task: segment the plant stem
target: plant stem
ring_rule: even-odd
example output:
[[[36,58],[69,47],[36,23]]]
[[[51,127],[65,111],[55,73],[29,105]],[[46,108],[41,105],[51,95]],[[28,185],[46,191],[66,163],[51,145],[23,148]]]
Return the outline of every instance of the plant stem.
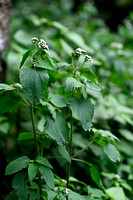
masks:
[[[77,155],[81,153],[88,148],[88,146],[93,142],[91,142],[88,144],[83,148],[71,157],[71,158],[75,158]]]
[[[32,109],[34,109],[31,105],[30,109],[32,124],[33,129],[35,144],[36,152],[36,156],[40,156],[39,149],[39,147],[36,134],[35,122],[34,117],[34,110]],[[42,183],[41,178],[41,174],[40,172],[38,176],[39,184],[40,198],[40,200],[42,200],[42,196],[41,198],[42,194]]]
[[[70,109],[70,121],[71,125],[70,132],[70,145],[69,150],[70,158],[72,155],[72,144],[73,140],[72,142],[73,132],[73,123],[72,112]],[[69,181],[70,173],[71,163],[68,163],[67,172],[67,179],[66,188],[70,189],[69,188]],[[66,200],[68,200],[68,196],[66,196]]]

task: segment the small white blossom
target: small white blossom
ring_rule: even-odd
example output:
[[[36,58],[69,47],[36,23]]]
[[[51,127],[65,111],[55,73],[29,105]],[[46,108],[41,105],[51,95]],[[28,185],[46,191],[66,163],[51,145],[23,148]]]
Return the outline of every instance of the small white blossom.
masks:
[[[78,48],[75,50],[75,54],[80,55],[83,53],[87,53],[85,52],[87,51],[80,48]]]
[[[37,65],[36,61],[33,61],[33,66],[36,67]]]
[[[39,44],[38,42],[38,46],[41,50],[41,48],[45,50],[49,50],[49,48],[47,44],[45,43],[47,42],[42,39],[41,38]]]
[[[91,56],[85,55],[85,57],[86,61],[90,61],[91,65],[92,64],[92,60]]]
[[[120,179],[120,175],[117,174],[116,173],[114,177],[117,179]]]
[[[69,189],[67,188],[65,188],[65,194],[68,195],[69,193]]]
[[[38,41],[38,38],[34,37],[30,39],[33,41],[31,42],[36,43],[34,42]]]

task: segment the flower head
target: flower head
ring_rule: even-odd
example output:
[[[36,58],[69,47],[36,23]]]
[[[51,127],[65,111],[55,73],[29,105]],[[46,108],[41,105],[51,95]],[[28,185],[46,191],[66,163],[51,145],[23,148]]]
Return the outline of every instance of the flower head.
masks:
[[[77,55],[81,55],[82,53],[86,53],[86,50],[79,48],[78,47],[75,51],[76,56]]]
[[[39,41],[38,46],[40,49],[49,50],[49,48],[47,44],[45,43],[47,42],[42,39],[40,39],[40,43]]]
[[[32,38],[31,39],[33,43],[34,43],[38,41],[38,38],[34,37]]]
[[[85,55],[85,61],[90,61],[91,65],[92,64],[92,60],[91,56]]]
[[[69,193],[69,189],[67,188],[65,188],[65,194],[68,195]]]

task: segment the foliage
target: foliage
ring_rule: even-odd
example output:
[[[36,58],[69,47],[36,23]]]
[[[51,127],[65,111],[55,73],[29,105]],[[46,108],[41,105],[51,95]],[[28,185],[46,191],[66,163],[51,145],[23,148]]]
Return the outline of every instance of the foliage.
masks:
[[[71,2],[67,1],[61,6],[62,10],[56,7],[57,2],[44,8],[40,7],[40,15],[35,14],[38,8],[28,6],[26,11],[22,11],[19,18],[16,17],[17,13],[14,12],[14,17],[11,26],[13,28],[11,44],[11,50],[4,56],[8,66],[7,84],[0,84],[0,103],[1,107],[0,130],[2,133],[1,143],[4,149],[4,141],[9,138],[11,142],[16,142],[18,151],[17,154],[12,151],[5,156],[9,164],[6,169],[6,174],[15,174],[12,183],[13,191],[5,198],[8,200],[13,199],[39,199],[41,195],[43,199],[53,200],[62,199],[84,199],[116,199],[132,199],[133,190],[132,173],[133,157],[132,143],[133,139],[132,132],[133,113],[132,102],[132,76],[133,72],[132,67],[132,56],[133,50],[132,45],[132,13],[129,20],[125,20],[123,26],[120,26],[117,33],[112,33],[97,16],[98,12],[92,3],[83,4],[76,16],[70,12]],[[71,165],[71,177],[69,174],[69,185],[70,189],[68,194],[66,180],[66,165]],[[46,40],[49,45],[49,51],[45,43],[44,47],[39,48],[38,43],[41,42],[38,38],[42,38]],[[36,35],[38,40],[34,44],[35,49],[28,40]],[[73,51],[80,47],[87,51],[78,54],[79,50]],[[18,75],[18,68],[20,68],[20,84],[13,82],[19,82]],[[30,113],[34,114],[35,118],[32,124]],[[40,178],[42,181],[42,192],[39,191],[40,185]],[[36,121],[35,134],[32,126]],[[72,150],[72,155],[70,148],[71,141],[73,140]],[[16,120],[19,125],[17,130],[15,125]],[[25,8],[31,1],[26,1]],[[44,18],[42,13],[47,13]],[[17,118],[12,118],[14,113]],[[59,12],[52,12],[53,9]],[[34,146],[35,142],[39,145]],[[13,157],[17,159],[12,161]],[[26,26],[28,21],[29,27]],[[17,119],[19,115],[19,123]]]

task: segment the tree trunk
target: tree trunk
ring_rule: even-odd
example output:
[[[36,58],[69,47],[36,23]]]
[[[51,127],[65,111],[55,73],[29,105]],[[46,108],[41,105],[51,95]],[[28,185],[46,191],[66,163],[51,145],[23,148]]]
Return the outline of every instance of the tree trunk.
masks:
[[[0,82],[5,82],[6,78],[6,65],[3,59],[3,54],[4,50],[8,49],[9,45],[9,29],[11,14],[11,0],[0,0]]]

